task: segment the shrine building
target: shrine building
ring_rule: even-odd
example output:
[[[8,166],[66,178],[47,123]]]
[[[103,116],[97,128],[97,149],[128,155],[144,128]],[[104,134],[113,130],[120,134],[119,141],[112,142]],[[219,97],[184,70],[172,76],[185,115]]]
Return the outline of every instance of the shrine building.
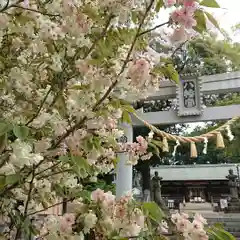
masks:
[[[232,169],[234,174],[238,176],[237,178],[239,182],[239,172],[238,165],[234,164],[209,164],[199,165],[165,165],[157,167],[151,168],[150,172],[152,178],[156,170],[161,178],[162,176],[161,185],[161,189],[162,197],[170,199],[177,200],[182,202],[184,198],[186,202],[190,202],[197,198],[207,202],[218,202],[220,198],[224,198],[230,196],[230,190],[228,184],[228,180],[226,177],[229,173],[229,169]]]

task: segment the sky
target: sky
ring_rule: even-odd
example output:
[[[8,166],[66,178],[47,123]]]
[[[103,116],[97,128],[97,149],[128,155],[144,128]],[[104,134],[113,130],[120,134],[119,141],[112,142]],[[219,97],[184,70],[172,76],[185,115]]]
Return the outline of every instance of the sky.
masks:
[[[240,1],[238,0],[217,0],[221,8],[219,9],[210,10],[218,21],[220,26],[228,32],[233,40],[239,42],[240,40],[240,34],[236,35],[233,34],[230,28],[238,23],[240,23],[239,13],[240,5]]]

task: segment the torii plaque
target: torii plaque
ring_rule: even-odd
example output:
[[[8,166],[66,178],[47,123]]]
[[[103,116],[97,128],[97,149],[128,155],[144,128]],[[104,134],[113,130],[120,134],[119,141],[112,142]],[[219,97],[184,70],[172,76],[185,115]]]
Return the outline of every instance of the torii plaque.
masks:
[[[197,116],[202,115],[203,111],[203,105],[201,89],[202,87],[201,79],[198,78],[197,75],[189,74],[187,75],[181,76],[179,76],[185,80],[180,81],[182,82],[178,85],[176,92],[177,96],[178,104],[177,112],[178,116]]]

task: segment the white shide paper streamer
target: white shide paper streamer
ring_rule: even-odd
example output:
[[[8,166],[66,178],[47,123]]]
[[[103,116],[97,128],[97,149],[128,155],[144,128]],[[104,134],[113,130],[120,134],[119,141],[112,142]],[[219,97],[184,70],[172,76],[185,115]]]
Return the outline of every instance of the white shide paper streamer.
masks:
[[[176,145],[174,147],[174,151],[173,149],[172,156],[174,157],[176,153],[177,147],[181,145],[180,144],[179,140],[176,140]]]

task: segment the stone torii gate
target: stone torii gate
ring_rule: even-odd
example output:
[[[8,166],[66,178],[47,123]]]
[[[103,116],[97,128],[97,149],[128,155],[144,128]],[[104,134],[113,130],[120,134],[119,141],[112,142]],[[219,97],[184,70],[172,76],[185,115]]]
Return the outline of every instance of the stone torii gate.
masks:
[[[240,92],[240,72],[234,72],[230,73],[220,74],[208,76],[203,76],[198,78],[192,75],[185,76],[183,82],[178,86],[169,81],[162,82],[159,91],[146,100],[156,100],[173,98],[177,98],[177,109],[175,110],[144,113],[138,113],[139,117],[144,120],[153,125],[157,125],[197,122],[204,122],[214,120],[227,120],[240,115],[240,105],[213,107],[203,108],[202,96],[208,94],[215,94],[235,92]],[[117,174],[116,181],[116,193],[117,199],[123,195],[132,191],[132,166],[126,164],[128,156],[125,152],[118,155],[120,160],[119,160],[116,173]],[[123,127],[125,135],[122,139],[126,142],[133,142],[133,130],[131,125],[124,124]],[[133,116],[132,121],[133,126],[142,126],[144,124]]]

